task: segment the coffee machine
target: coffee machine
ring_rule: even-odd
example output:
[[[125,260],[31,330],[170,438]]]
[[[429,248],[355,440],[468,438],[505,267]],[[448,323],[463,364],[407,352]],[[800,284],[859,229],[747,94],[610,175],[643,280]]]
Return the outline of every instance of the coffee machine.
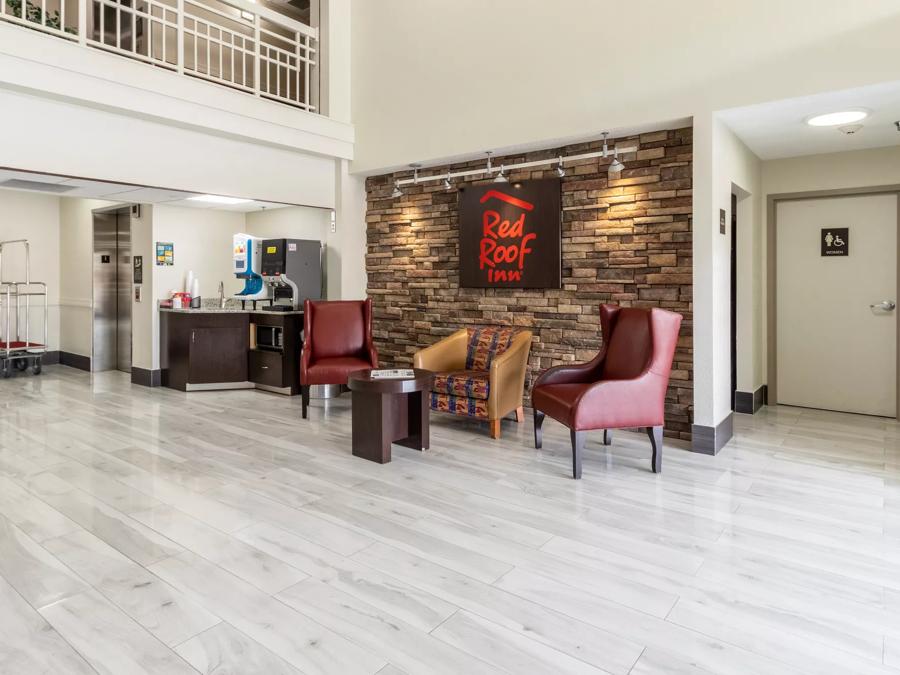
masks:
[[[270,290],[268,285],[264,283],[261,271],[262,249],[263,239],[245,234],[236,234],[233,238],[233,269],[236,277],[244,280],[244,288],[233,297],[243,302],[254,301],[254,309],[257,301],[270,300]]]
[[[262,254],[261,269],[263,278],[273,300],[270,309],[286,311],[302,309],[303,303],[306,299],[317,300],[322,298],[322,260],[323,246],[321,242],[316,240],[282,239],[267,239],[262,242]]]

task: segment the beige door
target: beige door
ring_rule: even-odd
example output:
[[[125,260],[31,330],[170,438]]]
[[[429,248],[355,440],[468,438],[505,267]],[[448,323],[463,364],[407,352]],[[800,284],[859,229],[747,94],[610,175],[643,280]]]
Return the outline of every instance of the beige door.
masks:
[[[897,312],[892,306],[897,300],[897,258],[898,198],[896,194],[828,198],[779,202],[777,206],[776,297],[777,321],[777,400],[783,404],[892,417],[896,416],[897,376]],[[846,246],[847,255],[822,255],[822,239],[829,253]],[[846,242],[836,229],[849,228]]]

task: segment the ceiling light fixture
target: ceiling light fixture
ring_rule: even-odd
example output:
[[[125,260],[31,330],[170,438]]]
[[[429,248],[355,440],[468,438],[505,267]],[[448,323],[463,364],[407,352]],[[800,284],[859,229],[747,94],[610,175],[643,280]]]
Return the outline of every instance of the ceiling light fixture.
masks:
[[[193,201],[226,205],[233,205],[247,203],[254,200],[239,198],[205,194],[186,198],[190,201]]]
[[[394,184],[394,188],[391,197],[394,198],[398,198],[403,196],[403,192],[400,187],[400,183],[399,180],[395,180]]]
[[[868,117],[870,111],[860,108],[845,110],[811,116],[805,119],[806,124],[815,127],[824,127],[846,125],[856,123]]]
[[[505,174],[505,165],[501,165],[500,170],[493,182],[500,183],[509,183],[508,179]]]
[[[555,170],[557,177],[562,178],[566,176],[566,172],[563,166],[563,159],[560,155],[557,166]]]

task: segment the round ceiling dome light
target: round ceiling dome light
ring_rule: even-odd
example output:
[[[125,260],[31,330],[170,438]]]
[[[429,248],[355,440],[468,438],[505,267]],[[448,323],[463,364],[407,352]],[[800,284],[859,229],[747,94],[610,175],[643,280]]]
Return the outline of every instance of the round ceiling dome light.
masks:
[[[816,115],[806,118],[805,122],[809,125],[816,127],[825,127],[847,125],[859,122],[869,116],[869,111],[861,108],[845,110]]]

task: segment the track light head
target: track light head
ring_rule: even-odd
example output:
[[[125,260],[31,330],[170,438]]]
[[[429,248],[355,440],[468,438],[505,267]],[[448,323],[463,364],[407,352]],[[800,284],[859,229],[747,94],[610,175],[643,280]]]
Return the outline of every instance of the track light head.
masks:
[[[602,150],[603,154],[602,157],[605,159],[608,155],[608,138],[609,132],[602,132],[603,142],[603,146]]]
[[[555,170],[557,177],[562,178],[566,176],[566,172],[563,166],[563,159],[560,155],[557,166]]]
[[[486,151],[485,153],[487,157],[487,164],[485,172],[489,177],[492,173],[492,151]]]
[[[414,174],[413,177],[413,183],[418,185],[418,172],[422,165],[417,163],[413,163],[409,165],[413,170]]]
[[[624,164],[618,159],[618,152],[616,149],[614,156],[613,162],[609,165],[608,172],[611,175],[616,175],[622,172],[624,168]]]
[[[453,186],[451,180],[451,175],[449,171],[443,181],[443,186],[446,191],[453,191]]]
[[[493,182],[500,183],[509,183],[507,176],[505,174],[505,166],[501,164],[501,168]]]
[[[391,197],[394,198],[398,198],[403,196],[403,192],[400,187],[399,180],[395,180],[394,184],[394,188]]]

